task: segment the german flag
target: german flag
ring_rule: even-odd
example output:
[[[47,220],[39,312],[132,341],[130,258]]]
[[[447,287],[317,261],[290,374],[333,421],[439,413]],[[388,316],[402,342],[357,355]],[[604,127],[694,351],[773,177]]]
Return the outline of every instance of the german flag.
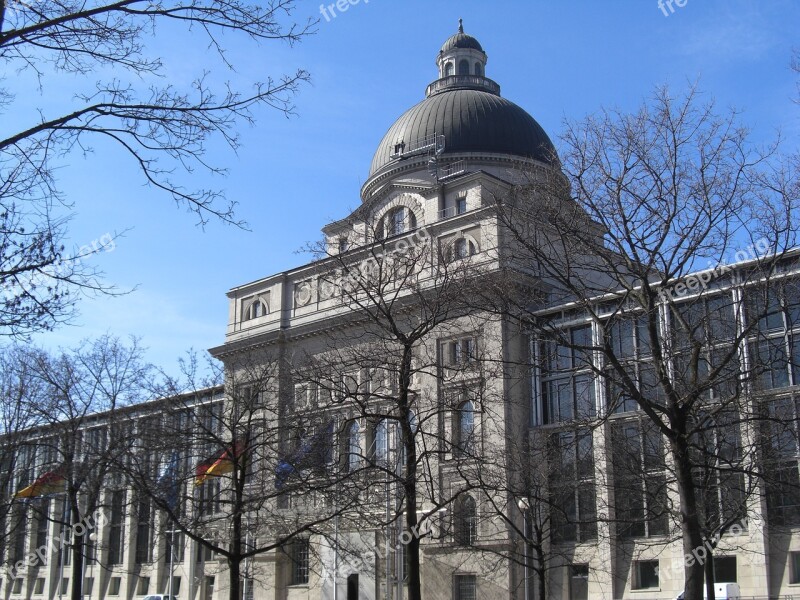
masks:
[[[244,445],[236,441],[234,444],[223,451],[220,455],[214,456],[198,464],[196,468],[195,486],[200,486],[210,477],[217,477],[232,472],[235,466],[235,460],[239,458],[244,452]]]
[[[64,491],[66,479],[60,471],[54,471],[43,474],[30,485],[20,490],[15,494],[14,498],[33,498],[58,493]]]

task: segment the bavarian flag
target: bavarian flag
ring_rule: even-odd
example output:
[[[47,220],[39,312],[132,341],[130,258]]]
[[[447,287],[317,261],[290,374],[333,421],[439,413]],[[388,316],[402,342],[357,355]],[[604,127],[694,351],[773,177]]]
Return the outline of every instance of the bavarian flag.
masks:
[[[198,464],[196,468],[195,486],[200,486],[210,477],[215,477],[232,472],[234,470],[235,462],[244,452],[244,447],[240,442],[235,442],[220,454],[212,457]]]
[[[14,498],[33,498],[61,492],[65,490],[66,479],[60,471],[54,471],[43,474],[30,485],[20,490],[15,494]]]

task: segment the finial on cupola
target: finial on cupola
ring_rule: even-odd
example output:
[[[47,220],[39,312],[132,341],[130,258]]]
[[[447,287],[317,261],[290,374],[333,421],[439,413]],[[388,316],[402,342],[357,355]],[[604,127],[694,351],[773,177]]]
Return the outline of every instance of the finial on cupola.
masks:
[[[459,33],[464,33],[463,20],[464,19],[459,19]]]

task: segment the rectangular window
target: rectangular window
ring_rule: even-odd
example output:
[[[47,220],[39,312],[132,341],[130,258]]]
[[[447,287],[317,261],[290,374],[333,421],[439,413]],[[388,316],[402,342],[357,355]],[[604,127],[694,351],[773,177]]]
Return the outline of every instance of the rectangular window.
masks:
[[[124,551],[124,531],[125,509],[125,490],[116,490],[112,492],[111,499],[109,527],[109,532],[108,565],[114,565],[122,564]]]
[[[165,560],[168,562],[171,556],[175,563],[179,563],[184,560],[185,542],[184,533],[176,530],[175,532],[167,531],[165,534]]]
[[[745,290],[745,306],[750,336],[750,376],[756,388],[764,390],[800,384],[800,332],[794,330],[800,325],[800,297],[797,282],[775,282],[769,287],[752,287]]]
[[[118,596],[120,591],[121,585],[121,577],[111,577],[109,585],[109,595],[114,596]]]
[[[64,595],[68,594],[69,586],[69,579],[68,577],[64,577],[61,581],[61,588],[60,592],[63,596]]]
[[[767,483],[767,494],[768,516],[770,523],[776,526],[794,526],[800,524],[800,477],[798,473],[798,466],[796,460],[782,464],[771,465],[770,472],[772,474]]]
[[[152,509],[148,500],[140,500],[138,503],[137,516],[137,527],[136,550],[135,559],[137,564],[149,563],[153,561],[152,527]]]
[[[150,581],[150,577],[146,576],[138,577],[137,588],[137,595],[143,596],[149,594]]]
[[[668,525],[668,514],[667,485],[662,438],[658,430],[647,421],[637,419],[615,422],[612,427],[612,463],[614,471],[615,511],[619,534],[623,537],[641,537],[667,534]]]
[[[40,577],[35,580],[33,595],[43,595],[44,591],[45,579]]]
[[[798,460],[800,435],[798,435],[800,400],[789,397],[781,397],[765,400],[765,412],[768,418],[762,423],[762,440],[763,454],[766,468],[771,475],[766,481],[767,503],[767,516],[770,523],[775,526],[800,526],[800,476],[798,472]]]
[[[745,306],[748,323],[760,334],[766,334],[779,331],[784,328],[784,318],[780,295],[776,286],[768,287],[750,287],[745,290]]]
[[[475,575],[454,575],[454,600],[477,600],[477,583]]]
[[[456,198],[455,205],[455,211],[457,215],[465,213],[467,209],[467,200],[466,196],[461,196]]]
[[[765,339],[751,345],[751,358],[752,362],[751,377],[757,390],[767,390],[789,386],[789,359],[786,352],[785,341],[783,337]]]
[[[646,398],[657,397],[659,390],[652,369],[651,337],[649,331],[649,320],[647,315],[628,315],[619,315],[606,324],[606,340],[610,347],[611,351],[620,363],[623,373],[609,366],[604,373],[607,398],[606,403],[608,412],[612,414],[621,414],[638,410],[638,404],[634,398],[635,391]],[[636,391],[625,386],[625,375],[636,387]]]
[[[564,431],[552,434],[549,441],[550,487],[552,509],[552,524],[553,536],[556,541],[586,541],[596,539],[597,535],[593,452],[592,447],[592,433],[589,429],[588,430]]]
[[[790,552],[790,584],[800,584],[800,552]]]
[[[177,576],[172,576],[172,583],[173,587],[171,591],[173,596],[178,597],[180,591],[181,581],[181,577]],[[165,594],[170,594],[170,589],[169,587],[170,583],[168,573],[165,578],[163,592]]]
[[[718,583],[737,583],[737,562],[735,556],[716,556],[713,558],[714,572],[714,581]]]
[[[703,517],[708,527],[720,526],[738,521],[744,530],[746,523],[746,500],[748,493],[745,482],[742,445],[740,431],[740,418],[736,410],[715,408],[713,414],[700,412],[697,416],[698,427],[691,438],[691,445],[702,452],[695,461],[694,477],[697,485],[698,503],[704,511]]]
[[[207,479],[199,488],[198,511],[201,516],[207,516],[216,514],[220,511],[221,503],[220,495],[221,493],[221,483],[219,479],[215,477]]]
[[[634,561],[634,582],[633,589],[657,589],[660,587],[659,578],[659,562],[656,560],[649,560],[645,561]]]
[[[94,577],[85,577],[84,580],[84,584],[82,592],[84,596],[91,596],[93,588],[94,581]]]
[[[569,595],[570,600],[588,600],[588,589],[589,567],[587,564],[575,564],[569,566],[569,572],[570,576],[569,583]]]
[[[592,336],[590,324],[561,331],[560,339],[544,341],[540,346],[540,351],[542,366],[542,379],[541,390],[543,423],[548,424],[592,418],[596,415],[596,403],[594,377],[591,372],[591,358]]]
[[[300,538],[292,541],[290,554],[291,564],[291,585],[301,585],[308,584],[309,580],[310,561],[310,540],[307,538]]]
[[[43,501],[37,515],[35,549],[47,548],[49,527],[49,515],[50,503],[49,498]],[[46,564],[47,556],[49,553],[45,552],[38,555],[39,564]]]
[[[27,534],[27,527],[28,521],[27,516],[26,507],[17,505],[14,510],[12,522],[13,532],[10,561],[14,563],[25,559]]]
[[[195,558],[197,563],[206,562],[216,560],[216,554],[212,548],[208,545],[202,544],[196,544],[196,556]],[[217,544],[217,540],[211,540],[209,544],[215,545]]]
[[[464,337],[447,342],[444,349],[446,364],[451,367],[457,368],[472,364],[476,361],[477,355],[477,345],[476,338],[472,337]]]

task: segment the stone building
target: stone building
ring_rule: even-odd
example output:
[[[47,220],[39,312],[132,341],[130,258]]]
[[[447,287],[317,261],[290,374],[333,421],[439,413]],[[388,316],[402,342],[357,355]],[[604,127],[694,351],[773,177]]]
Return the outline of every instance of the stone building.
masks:
[[[644,386],[653,355],[635,318],[614,322],[606,297],[597,300],[594,319],[564,296],[526,255],[496,208],[522,186],[559,177],[559,163],[552,141],[529,113],[500,95],[500,86],[487,76],[487,53],[461,26],[436,54],[437,75],[422,100],[393,123],[376,150],[357,211],[323,229],[324,238],[314,262],[230,289],[226,342],[210,351],[227,366],[226,409],[240,416],[244,399],[260,396],[252,410],[266,412],[278,436],[261,463],[263,510],[283,518],[281,526],[247,530],[255,540],[285,535],[291,523],[316,518],[315,527],[298,527],[280,548],[259,554],[244,565],[242,595],[247,598],[286,600],[373,600],[403,598],[410,574],[409,540],[419,540],[421,586],[425,600],[539,599],[538,571],[543,571],[550,599],[674,598],[683,588],[684,552],[674,526],[675,493],[662,441],[633,401],[603,378],[605,366],[585,350],[609,339]],[[800,295],[794,282],[795,262],[791,256],[780,263],[781,285],[774,292],[736,276],[749,266],[732,268],[705,283],[702,305],[743,337],[721,335],[716,344],[742,344],[736,391],[772,415],[764,447],[763,426],[736,422],[737,447],[763,447],[776,480],[749,488],[738,477],[708,484],[705,507],[723,519],[732,496],[747,508],[718,544],[714,559],[717,581],[737,582],[745,596],[788,596],[800,583],[800,541],[791,529],[800,525],[796,384],[800,384]],[[123,527],[131,542],[114,561],[105,549],[94,565],[101,572],[84,591],[89,598],[137,598],[166,591],[167,537],[149,535],[130,509],[106,527]],[[177,597],[198,600],[228,598],[229,582],[224,563],[187,541],[175,572],[182,582]],[[3,589],[6,598],[56,597],[58,573],[50,566],[18,573]],[[539,338],[541,330],[499,308],[503,292],[530,294],[537,318],[561,332],[565,343]],[[546,565],[521,537],[542,530]],[[269,385],[253,393],[253,371],[268,372]],[[142,414],[161,411],[165,400],[141,406]],[[36,527],[30,527],[21,543],[35,548]],[[658,311],[668,332],[670,311],[665,303]],[[752,312],[759,292],[766,297],[760,312]],[[598,224],[588,223],[588,233],[603,238]],[[514,272],[514,286],[497,278]]]

